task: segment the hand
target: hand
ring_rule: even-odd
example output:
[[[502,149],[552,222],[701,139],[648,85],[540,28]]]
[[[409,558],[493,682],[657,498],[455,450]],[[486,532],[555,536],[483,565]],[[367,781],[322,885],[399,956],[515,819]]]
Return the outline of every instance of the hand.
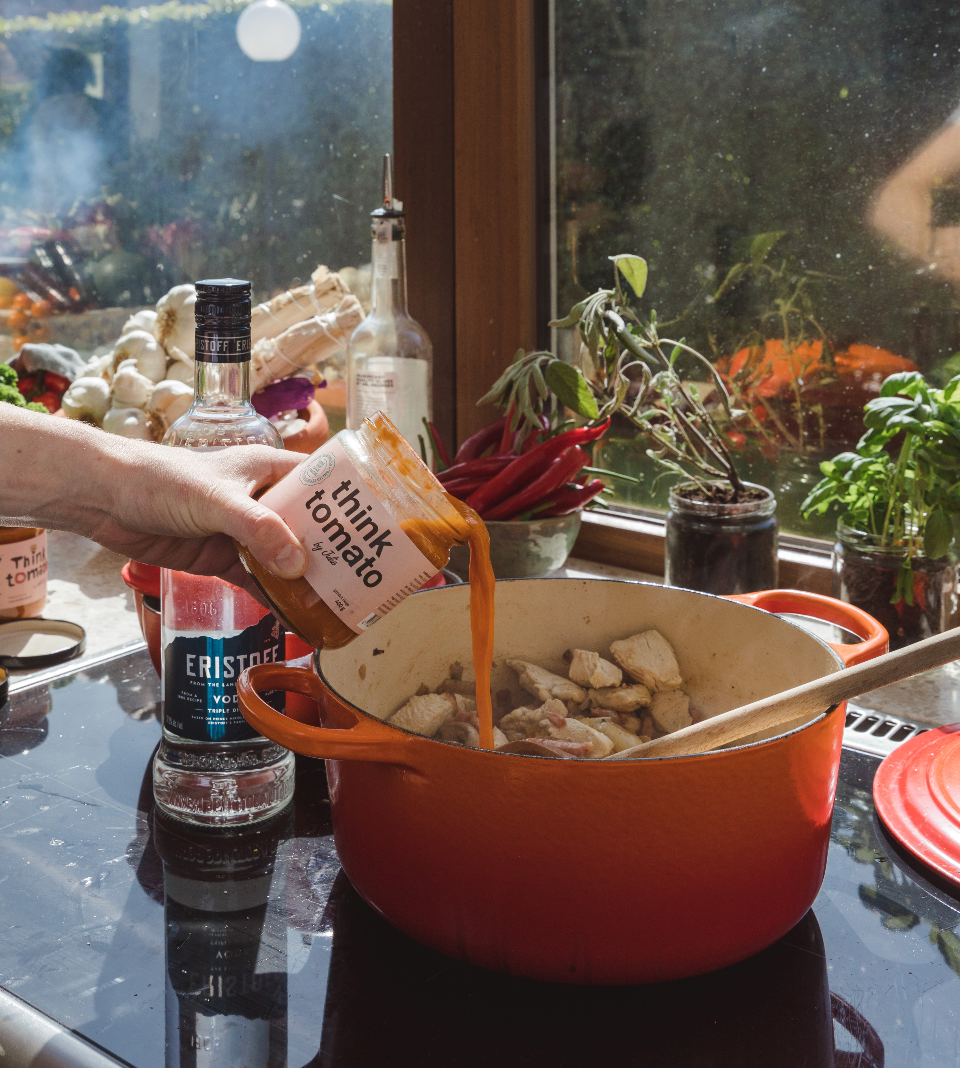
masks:
[[[302,546],[283,521],[251,496],[275,483],[301,462],[304,457],[262,446],[243,446],[212,453],[149,446],[126,490],[115,497],[118,506],[102,517],[87,535],[102,545],[140,561],[192,573],[218,576],[253,593],[255,588],[240,563],[234,540],[245,546],[264,567],[282,578],[297,578],[304,572],[306,561]]]
[[[295,578],[304,572],[305,556],[301,545],[280,518],[252,499],[252,495],[279,480],[304,459],[299,455],[261,446],[240,446],[206,454],[117,437],[73,420],[60,419],[0,403],[0,453],[4,474],[0,484],[0,524],[56,528],[84,535],[117,552],[149,564],[220,577],[254,593],[255,588],[243,569],[232,539],[246,546],[263,566],[280,577]]]

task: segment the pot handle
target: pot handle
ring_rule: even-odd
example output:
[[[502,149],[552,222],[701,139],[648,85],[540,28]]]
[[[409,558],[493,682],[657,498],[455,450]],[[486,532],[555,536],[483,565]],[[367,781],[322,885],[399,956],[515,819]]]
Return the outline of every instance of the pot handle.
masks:
[[[411,766],[413,749],[422,739],[386,725],[374,718],[358,714],[338,701],[326,701],[327,692],[315,673],[302,659],[292,663],[267,663],[245,669],[238,678],[237,687],[240,709],[247,722],[265,737],[297,753],[311,757],[386,763]],[[260,691],[281,690],[302,695],[318,702],[322,719],[330,722],[331,726],[320,726],[295,720],[275,710],[260,697]]]
[[[840,657],[846,667],[861,663],[888,652],[889,640],[887,631],[874,617],[851,604],[829,596],[803,591],[786,589],[782,590],[769,590],[730,596],[726,598],[774,613],[790,613],[808,616],[840,626],[863,639],[859,644],[843,644],[827,643]]]

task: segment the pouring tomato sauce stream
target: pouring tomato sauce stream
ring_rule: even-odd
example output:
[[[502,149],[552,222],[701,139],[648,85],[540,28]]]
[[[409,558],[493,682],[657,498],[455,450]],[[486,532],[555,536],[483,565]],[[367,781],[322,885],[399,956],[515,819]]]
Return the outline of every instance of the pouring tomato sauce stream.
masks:
[[[389,524],[396,523],[421,555],[421,563],[439,571],[448,564],[450,547],[455,543],[467,543],[470,549],[470,625],[477,694],[478,729],[481,748],[493,750],[493,715],[490,688],[494,632],[494,577],[489,556],[489,536],[485,524],[473,508],[449,494],[423,464],[389,420],[378,412],[355,434],[356,442],[342,441],[338,455],[328,466],[349,473],[349,465],[367,484],[367,490],[392,496],[394,509],[400,508],[402,515],[384,513]],[[359,632],[323,599],[306,576],[293,580],[281,579],[264,569],[244,546],[236,544],[241,560],[284,624],[316,649],[339,649],[357,638]],[[260,498],[283,517],[306,546],[316,535],[316,513],[311,527],[310,508],[319,498],[326,519],[332,514],[324,499],[337,500],[337,489],[327,498],[315,489],[318,479],[298,479],[295,471]],[[305,466],[330,448],[333,441],[305,461]],[[342,521],[334,521],[341,538],[348,530]],[[349,522],[349,511],[341,518]]]

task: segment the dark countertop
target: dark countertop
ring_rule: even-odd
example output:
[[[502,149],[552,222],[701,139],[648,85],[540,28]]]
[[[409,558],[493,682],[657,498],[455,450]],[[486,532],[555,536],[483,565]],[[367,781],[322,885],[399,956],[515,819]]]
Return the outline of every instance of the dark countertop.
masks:
[[[790,934],[760,955],[719,973],[659,986],[612,988],[557,987],[486,973],[438,955],[391,929],[359,899],[340,870],[331,833],[322,762],[300,759],[295,810],[272,825],[247,834],[200,836],[155,819],[148,771],[158,737],[158,682],[144,650],[18,690],[0,717],[0,985],[128,1064],[149,1068],[167,1065],[321,1065],[341,1068],[474,1066],[575,1068],[579,1066],[895,1066],[933,1068],[960,1065],[960,895],[899,855],[876,823],[869,789],[878,759],[844,750],[826,879],[813,909]],[[642,893],[622,907],[643,911]]]

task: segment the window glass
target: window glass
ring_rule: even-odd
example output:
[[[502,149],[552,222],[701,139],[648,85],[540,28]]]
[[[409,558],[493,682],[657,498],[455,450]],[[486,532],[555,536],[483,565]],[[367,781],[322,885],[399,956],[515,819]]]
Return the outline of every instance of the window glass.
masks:
[[[651,268],[644,306],[677,323],[672,328],[734,377],[741,406],[753,413],[746,435],[734,435],[742,475],[775,489],[784,530],[826,536],[836,521],[831,515],[807,523],[798,516],[799,503],[819,477],[819,461],[855,444],[862,432],[862,406],[892,371],[918,368],[940,384],[960,371],[960,194],[960,23],[949,5],[898,0],[797,0],[792,4],[735,0],[693,5],[667,0],[554,0],[555,85],[556,305],[561,315],[587,292],[613,284],[609,254],[637,252]],[[665,506],[667,486],[651,486],[658,470],[625,423],[606,450],[606,464],[642,478],[640,487],[618,487],[625,504]],[[715,299],[722,282],[737,263],[749,264],[739,281]],[[554,341],[573,359],[572,331],[560,331]]]
[[[391,6],[388,0],[290,0],[286,26],[256,25],[246,48],[255,52],[274,37],[295,48],[288,59],[257,61],[240,49],[237,27],[244,3],[209,2],[99,8],[89,0],[3,0],[0,25],[0,358],[9,360],[24,339],[63,342],[85,355],[114,343],[131,309],[151,306],[174,285],[223,274],[251,279],[257,301],[305,281],[318,264],[356,268],[370,262],[369,211],[379,203],[382,156],[392,150]],[[52,308],[11,307],[12,281],[23,293],[51,301]]]

